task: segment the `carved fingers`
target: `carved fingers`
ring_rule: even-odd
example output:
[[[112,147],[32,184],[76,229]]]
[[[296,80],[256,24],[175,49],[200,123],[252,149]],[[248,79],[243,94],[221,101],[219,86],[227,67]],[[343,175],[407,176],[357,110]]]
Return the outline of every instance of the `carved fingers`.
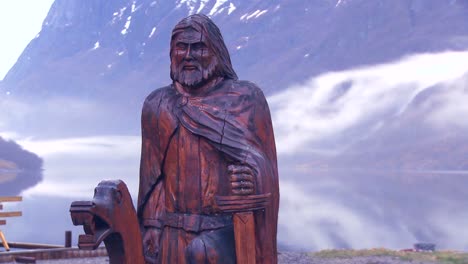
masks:
[[[236,195],[250,195],[255,193],[255,186],[254,181],[255,183],[254,171],[250,167],[243,165],[228,165],[228,171],[230,178],[232,193]]]

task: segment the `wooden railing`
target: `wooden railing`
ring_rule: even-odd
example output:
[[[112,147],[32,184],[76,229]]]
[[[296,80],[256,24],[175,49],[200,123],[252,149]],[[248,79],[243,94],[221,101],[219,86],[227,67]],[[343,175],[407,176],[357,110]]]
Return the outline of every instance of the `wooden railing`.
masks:
[[[3,212],[1,210],[3,210],[3,204],[0,204],[0,213],[0,218],[11,217],[18,217],[22,216],[22,212],[21,211],[17,211]],[[18,196],[15,196],[5,197],[0,196],[0,203],[9,202],[18,202],[22,201],[22,197]],[[3,232],[0,229],[0,238],[2,242],[4,248],[9,252],[10,248]],[[6,225],[6,220],[2,219],[0,219],[0,225]]]

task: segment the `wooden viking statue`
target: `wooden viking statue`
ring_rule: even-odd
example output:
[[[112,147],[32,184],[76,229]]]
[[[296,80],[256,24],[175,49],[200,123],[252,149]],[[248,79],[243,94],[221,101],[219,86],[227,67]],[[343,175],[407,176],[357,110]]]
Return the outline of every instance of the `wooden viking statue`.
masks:
[[[219,29],[206,15],[192,15],[179,22],[172,32],[170,55],[172,84],[156,90],[149,95],[144,103],[142,114],[142,147],[138,203],[136,213],[127,187],[123,181],[102,181],[96,188],[92,201],[74,201],[69,209],[73,223],[84,227],[85,234],[79,236],[78,246],[82,249],[96,249],[104,241],[111,264],[155,263],[172,264],[199,263],[234,264],[277,264],[277,248],[276,242],[279,196],[277,164],[274,137],[269,109],[262,91],[253,83],[238,80]]]
[[[242,263],[241,258],[254,257],[253,263],[277,264],[277,245],[276,240],[279,197],[277,162],[273,130],[268,105],[262,92],[253,82],[239,81],[232,67],[230,57],[219,29],[207,16],[196,14],[183,19],[173,28],[170,46],[171,72],[172,84],[154,91],[145,100],[142,112],[142,147],[139,192],[137,212],[142,232],[145,260],[150,263],[237,263]]]
[[[172,32],[170,55],[172,84],[154,91],[145,100],[142,112],[142,147],[138,204],[136,213],[127,187],[123,181],[102,181],[96,188],[92,201],[76,201],[71,204],[70,213],[74,224],[83,226],[85,234],[79,236],[78,245],[81,249],[96,249],[103,241],[108,252],[110,264],[158,263],[169,264],[201,263],[220,264],[277,264],[277,245],[276,241],[279,197],[278,174],[274,137],[269,109],[262,91],[253,83],[239,80],[231,65],[230,57],[218,27],[205,15],[192,15],[180,21]]]

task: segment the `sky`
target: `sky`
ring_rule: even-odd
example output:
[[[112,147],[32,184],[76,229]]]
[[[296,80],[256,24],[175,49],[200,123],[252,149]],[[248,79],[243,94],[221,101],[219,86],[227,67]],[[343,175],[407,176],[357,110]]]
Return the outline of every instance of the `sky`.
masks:
[[[1,36],[0,61],[0,80],[2,80],[7,73],[18,59],[24,49],[33,38],[40,32],[43,20],[44,20],[54,0],[0,0],[0,32]]]

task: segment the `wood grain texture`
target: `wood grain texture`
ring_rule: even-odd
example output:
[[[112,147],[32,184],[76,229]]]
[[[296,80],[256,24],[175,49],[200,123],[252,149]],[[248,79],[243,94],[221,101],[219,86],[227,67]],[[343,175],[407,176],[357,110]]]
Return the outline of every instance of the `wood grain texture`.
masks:
[[[0,202],[17,202],[22,201],[22,197],[20,196],[2,196],[4,197],[0,197]]]
[[[13,211],[11,212],[0,212],[0,217],[18,217],[22,216],[22,212],[20,211]]]
[[[96,249],[103,241],[109,256],[109,262],[112,264],[123,264],[144,263],[142,245],[142,240],[135,210],[128,189],[123,181],[117,180],[115,181],[101,181],[95,189],[95,193],[92,201],[76,201],[71,204],[70,211],[71,217],[74,225],[83,225],[85,233],[79,236],[78,245],[80,249]]]
[[[254,216],[252,212],[243,212],[239,213],[235,213],[233,216],[234,231],[237,263],[254,264],[256,263],[256,253],[255,238],[251,235],[255,233],[255,229]]]
[[[232,67],[229,55],[218,28],[208,17],[201,15],[192,15],[180,21],[173,29],[171,43],[171,72],[172,84],[154,91],[145,100],[142,112],[142,147],[138,204],[138,214],[141,223],[163,223],[159,225],[143,225],[144,251],[161,253],[156,257],[147,255],[160,263],[233,263],[245,253],[236,251],[233,258],[227,258],[235,248],[234,234],[243,234],[242,239],[250,241],[249,247],[237,250],[255,250],[252,263],[265,264],[277,264],[276,238],[279,200],[278,175],[275,144],[270,113],[266,100],[260,88],[248,81],[239,81]],[[210,230],[209,226],[220,228],[220,222],[213,221],[212,225],[196,228],[209,216],[221,217],[232,216],[231,223],[234,227],[233,233]],[[234,223],[237,213],[250,213],[254,224],[247,229],[238,222],[239,233]],[[185,214],[176,223],[172,220],[167,223],[166,214]],[[160,231],[160,239],[150,235],[156,227]],[[216,237],[206,236],[206,232],[217,233]],[[212,243],[212,238],[218,242]],[[243,263],[241,258],[237,263]]]
[[[10,251],[10,248],[6,239],[2,231],[0,231],[0,238],[2,242],[2,244],[6,251]]]
[[[179,264],[199,263],[210,264],[277,264],[277,250],[276,239],[279,201],[279,187],[276,152],[271,118],[267,102],[260,88],[248,81],[239,81],[232,67],[230,57],[218,27],[207,16],[196,14],[183,19],[176,25],[172,33],[170,55],[172,84],[154,91],[146,99],[143,105],[141,120],[142,134],[139,190],[136,216],[117,212],[121,204],[132,204],[127,189],[117,188],[118,192],[112,192],[111,182],[101,182],[96,189],[96,193],[92,202],[74,202],[70,210],[75,225],[83,225],[86,234],[79,236],[79,247],[94,248],[104,240],[112,263],[142,263]],[[109,239],[118,228],[122,239]]]

